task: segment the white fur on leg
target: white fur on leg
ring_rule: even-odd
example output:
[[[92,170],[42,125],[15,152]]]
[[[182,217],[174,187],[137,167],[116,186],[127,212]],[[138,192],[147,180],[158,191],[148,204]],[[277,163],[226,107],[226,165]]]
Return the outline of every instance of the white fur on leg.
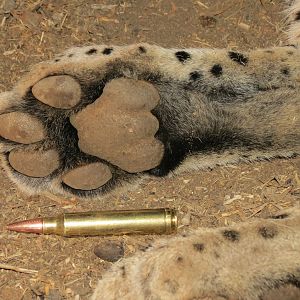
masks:
[[[287,32],[288,36],[288,44],[292,44],[296,46],[300,45],[300,0],[296,0],[294,1],[293,1],[290,7],[286,10],[287,18],[289,24]]]
[[[0,93],[0,114],[5,111],[5,110],[11,106],[13,99],[14,99],[13,94],[12,92],[2,92],[4,93]]]

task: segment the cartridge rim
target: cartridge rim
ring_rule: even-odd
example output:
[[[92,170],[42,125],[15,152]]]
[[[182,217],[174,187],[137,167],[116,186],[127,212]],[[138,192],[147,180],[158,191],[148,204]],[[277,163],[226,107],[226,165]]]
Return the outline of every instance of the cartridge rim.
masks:
[[[165,210],[166,218],[166,233],[170,233],[175,232],[177,231],[178,223],[177,210],[175,209],[166,208]]]

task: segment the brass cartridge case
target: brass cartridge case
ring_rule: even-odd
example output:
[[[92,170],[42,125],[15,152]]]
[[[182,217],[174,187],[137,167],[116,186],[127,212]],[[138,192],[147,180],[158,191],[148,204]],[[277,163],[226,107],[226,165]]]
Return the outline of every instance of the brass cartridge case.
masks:
[[[162,209],[127,210],[105,211],[94,211],[79,213],[65,213],[56,217],[43,218],[42,233],[47,234],[55,234],[65,236],[81,236],[104,235],[116,235],[133,233],[138,234],[168,234],[177,230],[177,212],[173,209],[164,208]]]

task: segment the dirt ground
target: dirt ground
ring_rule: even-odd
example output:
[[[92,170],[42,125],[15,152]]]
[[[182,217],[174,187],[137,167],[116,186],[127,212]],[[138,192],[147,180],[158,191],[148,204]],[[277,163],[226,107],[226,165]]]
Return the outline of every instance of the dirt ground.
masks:
[[[170,207],[178,208],[181,221],[186,225],[180,227],[179,231],[200,226],[209,226],[214,227],[242,221],[255,217],[264,217],[281,209],[296,205],[300,199],[300,159],[276,160],[270,162],[260,162],[250,165],[229,166],[163,179],[150,179],[145,181],[133,191],[115,193],[104,199],[89,201],[81,201],[77,199],[62,199],[58,201],[45,197],[26,197],[8,180],[2,170],[0,174],[0,263],[38,271],[32,274],[0,269],[0,299],[75,299],[87,299],[104,271],[110,267],[111,263],[96,256],[94,250],[108,241],[118,242],[123,245],[125,252],[124,257],[129,256],[157,237],[153,236],[90,237],[70,238],[9,233],[5,229],[5,225],[11,222],[28,218],[53,215],[63,212],[109,209],[124,209]],[[225,47],[246,49],[260,47],[267,47],[284,43],[282,1],[260,0],[204,0],[200,1],[162,0],[113,1],[79,0],[20,1],[8,0],[0,1],[0,92],[9,89],[27,69],[33,63],[52,58],[54,54],[70,46],[97,44],[126,44],[144,41],[168,47]],[[300,294],[292,291],[287,299],[300,299]],[[277,297],[269,295],[269,299],[283,299]]]

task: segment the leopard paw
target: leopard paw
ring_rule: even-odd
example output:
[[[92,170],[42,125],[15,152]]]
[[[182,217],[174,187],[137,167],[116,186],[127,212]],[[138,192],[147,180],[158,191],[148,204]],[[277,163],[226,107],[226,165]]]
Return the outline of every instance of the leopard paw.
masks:
[[[123,78],[113,79],[109,81],[99,80],[88,80],[75,74],[58,73],[45,75],[45,72],[40,72],[40,78],[24,81],[22,88],[18,87],[11,92],[0,95],[0,150],[5,168],[13,180],[28,191],[33,192],[49,191],[56,194],[73,195],[84,197],[92,197],[109,191],[119,184],[129,181],[140,173],[157,167],[161,162],[164,152],[164,144],[154,137],[159,128],[159,123],[157,119],[151,112],[159,103],[159,94],[154,86],[147,82]]]

